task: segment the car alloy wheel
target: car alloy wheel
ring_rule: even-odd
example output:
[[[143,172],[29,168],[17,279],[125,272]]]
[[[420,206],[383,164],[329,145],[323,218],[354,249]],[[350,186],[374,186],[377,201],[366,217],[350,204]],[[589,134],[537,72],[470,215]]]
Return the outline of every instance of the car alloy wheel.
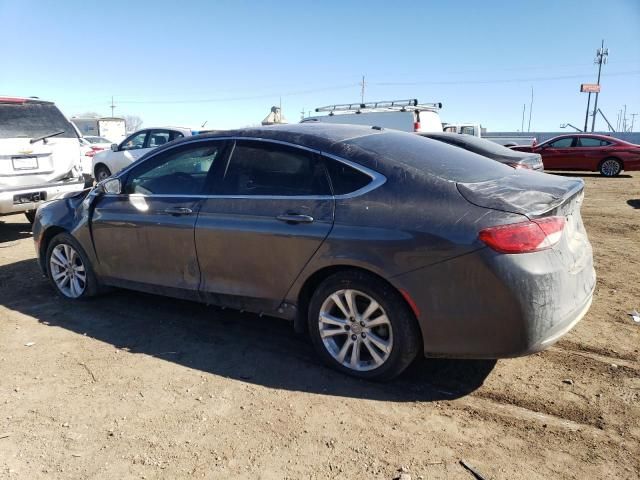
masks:
[[[87,287],[87,275],[85,267],[81,258],[77,251],[70,245],[64,243],[60,243],[53,248],[50,255],[49,264],[51,277],[56,286],[63,295],[69,298],[79,298],[85,291]]]
[[[360,291],[352,289],[345,289],[336,291],[327,297],[320,309],[318,320],[319,333],[326,351],[340,364],[349,369],[361,372],[380,368],[389,358],[393,348],[393,329],[385,311],[378,302],[370,296]]]
[[[96,169],[96,181],[99,182],[105,180],[111,176],[111,174],[110,170],[106,167],[101,166]]]
[[[619,174],[621,170],[621,165],[617,160],[613,159],[608,159],[602,162],[600,169],[601,173],[605,176],[611,177]]]

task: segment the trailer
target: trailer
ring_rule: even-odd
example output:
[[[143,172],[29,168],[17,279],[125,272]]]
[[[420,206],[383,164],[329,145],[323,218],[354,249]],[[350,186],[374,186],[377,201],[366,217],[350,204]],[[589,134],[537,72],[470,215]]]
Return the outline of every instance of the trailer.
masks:
[[[106,138],[114,143],[119,143],[126,135],[126,121],[122,118],[113,117],[91,118],[73,117],[69,120],[79,129],[83,136],[98,136]]]

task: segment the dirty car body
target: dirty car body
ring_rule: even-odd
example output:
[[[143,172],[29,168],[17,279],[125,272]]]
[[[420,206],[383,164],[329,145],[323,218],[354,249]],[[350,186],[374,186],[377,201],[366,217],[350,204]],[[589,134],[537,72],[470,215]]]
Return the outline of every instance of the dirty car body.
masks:
[[[396,360],[392,348],[408,348],[414,341],[424,355],[460,358],[502,358],[529,354],[546,348],[578,322],[590,307],[595,281],[591,249],[580,215],[584,184],[579,180],[515,169],[450,145],[402,132],[359,126],[301,124],[224,132],[187,138],[157,149],[106,182],[117,182],[114,194],[106,183],[84,193],[48,204],[38,210],[33,234],[42,270],[51,277],[48,253],[55,235],[69,234],[100,285],[124,287],[292,319],[297,330],[314,329],[320,319],[317,345],[324,345],[340,369],[352,374],[375,377],[380,362]],[[388,323],[383,330],[374,330],[356,303],[373,308],[376,300],[384,308],[374,324]],[[171,166],[198,149],[198,168]],[[323,329],[324,317],[348,332],[345,342],[335,340],[337,330]],[[313,163],[311,171],[292,166],[289,154]],[[282,165],[267,172],[244,168],[254,160],[261,165]],[[412,355],[407,355],[392,375],[406,367]],[[355,349],[362,342],[365,361]],[[166,179],[155,171],[169,172]],[[379,343],[373,348],[368,337]]]

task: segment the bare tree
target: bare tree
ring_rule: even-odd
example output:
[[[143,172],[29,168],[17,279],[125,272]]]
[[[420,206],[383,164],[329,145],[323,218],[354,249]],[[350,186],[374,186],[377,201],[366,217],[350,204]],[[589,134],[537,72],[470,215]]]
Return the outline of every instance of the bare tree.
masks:
[[[142,126],[143,122],[139,116],[135,115],[126,115],[122,118],[124,118],[126,126],[126,131],[129,133],[136,131]]]

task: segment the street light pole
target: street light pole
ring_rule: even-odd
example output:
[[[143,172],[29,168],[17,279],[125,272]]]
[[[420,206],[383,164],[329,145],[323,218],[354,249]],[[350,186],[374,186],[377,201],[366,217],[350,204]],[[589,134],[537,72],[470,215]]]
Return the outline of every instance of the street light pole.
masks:
[[[608,50],[604,48],[604,41],[602,39],[601,48],[597,50],[597,55],[594,63],[596,63],[599,65],[598,72],[597,85],[600,86],[601,71],[603,63],[607,64]],[[594,132],[595,125],[595,121],[598,108],[597,109],[599,92],[596,92],[593,113],[591,132]]]

